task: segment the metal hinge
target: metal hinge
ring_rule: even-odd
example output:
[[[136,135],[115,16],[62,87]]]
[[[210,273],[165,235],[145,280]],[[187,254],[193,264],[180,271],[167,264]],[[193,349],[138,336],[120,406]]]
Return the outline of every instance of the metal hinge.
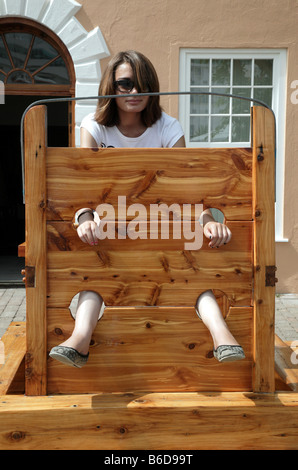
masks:
[[[276,270],[277,272],[277,267],[275,266],[266,266],[265,281],[265,285],[268,286],[274,287],[278,280],[275,276]]]
[[[35,287],[35,267],[33,266],[26,266],[24,270],[21,271],[21,272],[25,277],[23,278],[23,282],[24,282],[26,287]]]

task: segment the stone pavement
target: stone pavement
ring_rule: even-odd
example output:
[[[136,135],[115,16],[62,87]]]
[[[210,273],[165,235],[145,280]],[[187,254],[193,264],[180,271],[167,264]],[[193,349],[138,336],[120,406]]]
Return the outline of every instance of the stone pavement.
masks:
[[[275,333],[284,341],[298,341],[298,294],[276,294]],[[12,321],[25,321],[26,317],[26,306],[25,287],[14,288],[4,287],[0,289],[0,339]]]
[[[284,341],[298,341],[298,294],[277,294],[276,298],[275,317],[275,331],[278,336]]]
[[[25,288],[23,287],[13,288],[5,287],[0,289],[0,338],[1,338],[9,326],[11,322],[26,321],[26,297]]]

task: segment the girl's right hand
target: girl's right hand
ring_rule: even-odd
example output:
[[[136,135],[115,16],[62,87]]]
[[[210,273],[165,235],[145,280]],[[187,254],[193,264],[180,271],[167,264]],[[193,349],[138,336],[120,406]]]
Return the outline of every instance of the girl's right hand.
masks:
[[[98,239],[97,235],[98,231],[98,225],[93,221],[86,221],[79,225],[77,229],[77,233],[82,242],[89,244],[90,246],[98,245]]]
[[[229,228],[224,224],[218,222],[212,221],[210,221],[205,224],[204,229],[204,233],[207,238],[210,239],[209,247],[212,248],[216,247],[218,248],[222,245],[229,243],[232,237],[232,234]]]

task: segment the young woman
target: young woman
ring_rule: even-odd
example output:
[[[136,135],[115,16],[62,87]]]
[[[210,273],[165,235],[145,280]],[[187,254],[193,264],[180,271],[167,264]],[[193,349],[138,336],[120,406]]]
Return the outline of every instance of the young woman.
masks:
[[[162,111],[160,104],[159,96],[135,96],[139,93],[159,92],[159,81],[155,70],[148,58],[136,51],[125,51],[117,54],[109,63],[103,75],[99,90],[99,96],[120,95],[115,99],[103,98],[99,99],[96,112],[85,117],[81,125],[81,147],[139,147],[143,148],[154,147],[185,147],[185,141],[183,131],[178,121]],[[51,350],[50,356],[64,363],[77,367],[82,367],[88,360],[90,340],[97,323],[102,315],[104,307],[101,297],[94,292],[85,291],[80,293],[73,333],[69,339]],[[244,358],[244,352],[230,332],[224,320],[212,291],[207,291],[200,296],[196,305],[198,314],[210,331],[214,344],[214,356],[220,361],[230,361]],[[92,208],[83,208],[77,212],[78,227],[77,232],[82,242],[92,245],[98,245],[97,228]],[[210,239],[209,247],[218,247],[229,242],[231,238],[231,232],[225,225],[215,222],[210,211],[206,210],[204,214],[204,235]],[[123,97],[123,93],[130,96]]]

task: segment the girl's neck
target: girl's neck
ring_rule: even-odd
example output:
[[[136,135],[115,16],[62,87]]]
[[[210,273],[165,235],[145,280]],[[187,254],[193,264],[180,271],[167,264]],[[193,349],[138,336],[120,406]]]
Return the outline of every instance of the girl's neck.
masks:
[[[141,117],[141,113],[129,113],[121,112],[121,110],[118,110],[119,114],[119,125],[117,126],[120,132],[127,137],[138,137],[144,133],[147,127],[143,124]]]

